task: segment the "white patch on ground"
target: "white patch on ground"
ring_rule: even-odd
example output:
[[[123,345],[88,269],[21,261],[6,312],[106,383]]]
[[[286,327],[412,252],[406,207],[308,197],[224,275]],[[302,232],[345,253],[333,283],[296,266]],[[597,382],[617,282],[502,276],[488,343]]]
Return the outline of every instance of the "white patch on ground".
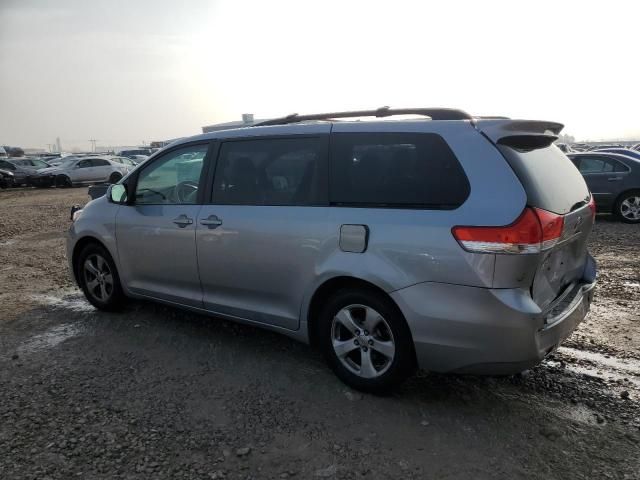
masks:
[[[63,342],[71,338],[80,334],[79,328],[72,324],[63,324],[54,327],[40,334],[35,335],[23,342],[16,350],[21,354],[22,354],[54,348]]]
[[[75,293],[71,294],[68,292],[61,292],[60,295],[43,294],[37,295],[33,295],[32,299],[39,304],[53,307],[57,309],[64,309],[76,312],[95,312],[96,310],[85,298],[82,294]]]
[[[576,349],[568,347],[560,347],[557,352],[562,355],[569,357],[580,362],[580,363],[569,362],[564,365],[567,370],[575,373],[608,380],[620,380],[624,382],[620,386],[632,386],[636,389],[640,389],[640,361],[629,358],[620,358],[610,355],[606,356],[600,353]],[[550,364],[557,363],[553,361],[549,361]]]
[[[633,288],[640,289],[640,282],[624,282],[624,286],[629,288]]]

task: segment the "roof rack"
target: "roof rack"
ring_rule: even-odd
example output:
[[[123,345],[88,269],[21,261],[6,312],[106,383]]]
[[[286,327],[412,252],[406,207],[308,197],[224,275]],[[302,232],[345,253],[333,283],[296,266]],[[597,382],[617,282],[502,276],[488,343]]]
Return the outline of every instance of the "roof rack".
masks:
[[[445,108],[421,108],[391,109],[388,105],[374,110],[350,111],[327,113],[300,115],[296,113],[281,117],[256,123],[252,126],[259,126],[280,125],[312,120],[328,120],[340,118],[359,117],[375,117],[379,118],[397,115],[420,115],[428,117],[432,120],[469,120],[473,118],[472,116],[462,110]]]

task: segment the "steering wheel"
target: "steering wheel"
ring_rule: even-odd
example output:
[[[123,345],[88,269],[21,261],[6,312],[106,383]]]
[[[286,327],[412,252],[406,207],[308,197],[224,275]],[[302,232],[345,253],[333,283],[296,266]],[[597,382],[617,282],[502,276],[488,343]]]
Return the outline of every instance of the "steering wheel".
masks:
[[[182,181],[176,186],[175,191],[177,199],[181,203],[191,203],[196,195],[198,188],[198,183],[191,181]]]

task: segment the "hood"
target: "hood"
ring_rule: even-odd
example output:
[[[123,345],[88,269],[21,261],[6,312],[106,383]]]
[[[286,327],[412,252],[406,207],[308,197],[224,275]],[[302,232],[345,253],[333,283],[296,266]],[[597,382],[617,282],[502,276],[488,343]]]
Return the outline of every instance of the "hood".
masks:
[[[50,174],[57,173],[61,172],[61,169],[58,167],[53,166],[55,167],[49,167],[41,169],[36,172],[39,174]]]

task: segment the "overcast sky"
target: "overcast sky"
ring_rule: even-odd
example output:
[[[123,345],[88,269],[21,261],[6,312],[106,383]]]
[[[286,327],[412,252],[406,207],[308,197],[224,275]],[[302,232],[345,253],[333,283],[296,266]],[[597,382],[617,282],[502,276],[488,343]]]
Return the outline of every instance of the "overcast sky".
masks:
[[[438,2],[370,1],[274,1],[58,0],[54,1],[0,0],[0,143],[38,148],[60,137],[64,148],[88,148],[91,137],[101,145],[127,145],[200,133],[201,125],[239,119],[242,113],[253,113],[259,118],[287,114],[390,106],[453,106],[478,115],[490,114],[559,121],[566,125],[565,132],[582,139],[640,136],[640,31],[639,1],[455,1]]]

